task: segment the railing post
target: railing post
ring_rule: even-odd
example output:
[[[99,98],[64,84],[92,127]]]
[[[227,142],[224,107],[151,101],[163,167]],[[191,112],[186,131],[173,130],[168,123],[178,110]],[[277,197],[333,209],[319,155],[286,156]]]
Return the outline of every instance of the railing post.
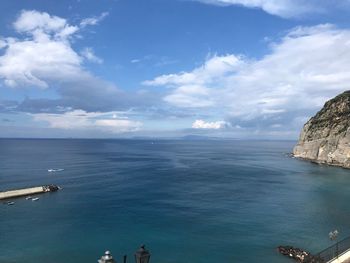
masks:
[[[338,259],[339,252],[338,249],[338,243],[340,242],[336,242],[336,258]]]

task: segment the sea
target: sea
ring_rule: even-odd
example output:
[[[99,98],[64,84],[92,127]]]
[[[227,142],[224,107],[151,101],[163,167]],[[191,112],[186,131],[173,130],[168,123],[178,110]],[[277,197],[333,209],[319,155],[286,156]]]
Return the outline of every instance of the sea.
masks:
[[[15,205],[0,204],[0,263],[80,263],[95,262],[109,249],[117,262],[123,262],[123,256],[127,255],[127,262],[134,262],[134,252],[144,243],[151,254],[150,263],[262,263],[293,262],[278,253],[276,247],[280,245],[291,245],[316,253],[332,245],[327,234],[336,228],[339,232],[339,240],[350,235],[350,170],[311,163],[290,157],[295,141],[188,140],[76,139],[0,139],[0,190],[5,190],[49,184],[56,184],[63,188],[59,192],[43,194],[36,202],[22,198],[14,199]],[[65,169],[57,172],[48,172],[48,169]]]

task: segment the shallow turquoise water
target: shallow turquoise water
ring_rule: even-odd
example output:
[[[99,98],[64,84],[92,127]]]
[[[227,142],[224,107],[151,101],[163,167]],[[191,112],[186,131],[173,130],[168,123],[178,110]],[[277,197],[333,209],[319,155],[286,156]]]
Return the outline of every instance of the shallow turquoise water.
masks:
[[[132,255],[141,243],[145,243],[152,253],[152,263],[267,262],[290,262],[276,252],[275,247],[281,244],[289,244],[317,252],[330,245],[327,232],[336,228],[340,231],[340,238],[350,235],[350,170],[321,166],[290,158],[285,154],[290,152],[295,142],[277,141],[159,141],[125,140],[9,140],[1,139],[0,144],[0,190],[53,183],[62,186],[63,190],[57,193],[42,195],[37,203],[18,198],[14,206],[0,205],[0,262],[62,262],[67,263],[94,262],[109,248],[120,263],[124,253],[129,256],[128,262],[133,262]],[[48,173],[48,168],[64,168],[64,172]]]

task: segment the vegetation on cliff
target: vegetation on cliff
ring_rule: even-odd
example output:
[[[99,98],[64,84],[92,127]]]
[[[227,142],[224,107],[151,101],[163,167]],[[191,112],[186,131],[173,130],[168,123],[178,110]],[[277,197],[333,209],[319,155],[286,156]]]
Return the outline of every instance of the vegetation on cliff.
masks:
[[[294,156],[310,160],[321,163],[325,163],[350,168],[350,136],[349,132],[350,122],[350,91],[346,91],[325,103],[324,107],[313,117],[305,124],[301,133],[298,143],[293,150]]]

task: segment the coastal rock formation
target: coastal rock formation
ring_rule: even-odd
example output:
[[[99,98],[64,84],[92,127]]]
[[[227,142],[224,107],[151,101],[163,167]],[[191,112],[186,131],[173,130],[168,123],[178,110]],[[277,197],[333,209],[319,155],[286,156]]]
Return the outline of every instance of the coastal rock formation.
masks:
[[[310,254],[310,253],[299,248],[297,248],[290,246],[280,246],[276,248],[281,254],[295,260],[296,261],[302,263],[324,263],[325,261],[320,258],[317,258],[317,257]]]
[[[350,91],[346,91],[325,103],[324,107],[313,117],[305,124],[301,133],[298,144],[294,148],[293,153],[295,157],[297,157],[313,161],[318,163],[322,163],[350,168],[350,97]]]

